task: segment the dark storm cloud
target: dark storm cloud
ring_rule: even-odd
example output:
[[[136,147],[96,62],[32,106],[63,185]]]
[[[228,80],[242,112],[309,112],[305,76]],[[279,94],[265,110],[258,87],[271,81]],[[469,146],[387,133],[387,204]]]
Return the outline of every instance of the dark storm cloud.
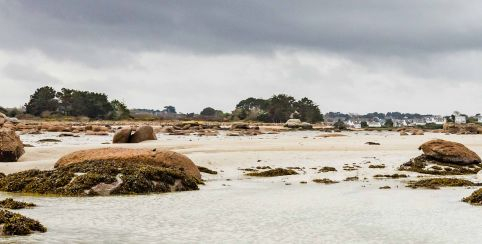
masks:
[[[107,63],[101,56],[115,57],[123,52],[178,50],[206,53],[259,53],[270,52],[278,48],[306,48],[341,53],[360,53],[364,55],[390,55],[405,56],[469,50],[480,50],[482,46],[482,18],[480,12],[482,2],[478,1],[352,1],[228,1],[224,0],[214,1],[118,1],[1,1],[0,26],[3,31],[0,37],[0,48],[39,48],[46,53],[62,58],[87,60],[100,59],[99,63]],[[98,47],[104,49],[104,54],[96,53]]]
[[[179,111],[188,112],[199,111],[207,105],[229,112],[239,100],[250,96],[268,97],[275,93],[289,93],[298,98],[308,96],[318,103],[324,112],[332,110],[347,112],[396,111],[431,113],[449,113],[454,110],[476,113],[480,112],[482,84],[482,1],[424,0],[337,0],[333,1],[253,0],[174,0],[170,1],[98,0],[67,1],[53,0],[0,0],[0,86],[11,88],[12,92],[0,95],[0,105],[19,106],[37,88],[44,85],[90,90],[108,93],[109,97],[123,100],[131,107],[160,108],[166,105],[176,105]]]

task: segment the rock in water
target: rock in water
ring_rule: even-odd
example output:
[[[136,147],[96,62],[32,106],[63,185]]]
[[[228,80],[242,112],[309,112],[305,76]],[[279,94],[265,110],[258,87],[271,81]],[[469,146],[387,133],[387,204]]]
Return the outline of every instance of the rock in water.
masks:
[[[24,153],[24,147],[18,135],[16,135],[15,130],[7,128],[0,128],[0,162],[16,162]]]
[[[477,164],[481,163],[481,158],[477,154],[466,147],[462,144],[454,142],[437,139],[438,140],[432,140],[422,144],[419,148],[426,155],[437,160],[439,160],[446,163],[450,163],[460,165],[464,165]]]
[[[99,149],[95,149],[78,151],[64,156],[57,161],[55,165],[55,168],[63,167],[71,164],[91,161],[108,162],[128,162],[134,164],[144,164],[169,168],[174,168],[184,172],[189,176],[194,177],[200,180],[201,179],[201,175],[196,165],[187,157],[181,154],[172,151],[137,149],[111,148],[103,148]]]
[[[16,235],[27,235],[33,232],[45,232],[48,230],[44,226],[37,221],[26,217],[22,215],[5,210],[0,210],[0,225],[1,235],[5,235],[9,236]]]
[[[129,126],[129,128],[124,128],[116,132],[113,138],[113,142],[114,144],[119,143],[129,143],[131,135],[132,130]]]
[[[130,139],[130,143],[137,143],[142,142],[148,140],[157,140],[157,138],[152,127],[150,126],[140,126],[136,131],[131,137]]]

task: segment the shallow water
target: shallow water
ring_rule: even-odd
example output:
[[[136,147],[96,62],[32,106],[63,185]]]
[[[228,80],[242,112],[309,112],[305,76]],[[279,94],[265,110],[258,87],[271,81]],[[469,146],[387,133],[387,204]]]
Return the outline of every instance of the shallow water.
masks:
[[[118,197],[70,198],[16,197],[20,199],[37,203],[39,207],[18,212],[39,220],[48,228],[48,233],[3,239],[1,241],[64,243],[93,243],[97,242],[112,243],[122,242],[127,243],[250,243],[254,242],[267,243],[283,242],[322,243],[480,243],[482,236],[480,226],[482,213],[480,209],[458,201],[473,190],[462,189],[430,190],[413,190],[405,189],[383,190],[361,187],[362,183],[342,183],[335,185],[300,184],[286,185],[279,182],[269,183],[233,181],[227,187],[215,183],[198,191],[157,195]]]
[[[39,207],[16,211],[38,220],[48,228],[48,232],[21,237],[0,238],[0,242],[29,243],[251,243],[467,243],[481,243],[482,209],[459,201],[477,188],[450,188],[439,190],[415,190],[404,187],[406,180],[375,180],[372,176],[379,173],[395,173],[397,166],[419,153],[416,149],[419,142],[435,137],[446,137],[442,135],[400,138],[396,133],[351,133],[347,138],[313,139],[317,132],[298,132],[255,137],[192,137],[158,135],[163,145],[181,145],[185,142],[200,142],[200,147],[179,147],[178,151],[183,152],[197,163],[219,171],[219,175],[203,175],[207,180],[206,185],[198,191],[153,195],[79,198],[63,197],[39,197],[0,193],[0,198],[11,196],[18,200],[35,202]],[[274,167],[304,166],[299,175],[270,178],[248,178],[238,169],[262,165]],[[108,138],[72,138],[71,145],[98,145]],[[472,145],[478,154],[482,153],[482,137],[455,137]],[[310,182],[315,178],[328,178],[341,181],[339,184],[323,185]],[[338,172],[318,173],[310,167],[331,166],[338,168]],[[340,169],[345,163],[361,165],[361,170],[347,172]],[[368,161],[378,164],[383,163],[388,166],[384,169],[368,169]],[[372,147],[363,145],[366,140],[381,142],[381,146]],[[346,182],[341,180],[349,176],[358,176],[362,181]],[[266,144],[278,143],[275,150],[262,147]],[[389,184],[393,188],[385,191],[378,188]],[[321,151],[311,147],[325,143]],[[289,146],[295,144],[299,147],[294,152]],[[467,176],[470,180],[481,181],[475,176]],[[415,179],[416,174],[410,173],[410,179]],[[309,181],[306,185],[299,181]]]

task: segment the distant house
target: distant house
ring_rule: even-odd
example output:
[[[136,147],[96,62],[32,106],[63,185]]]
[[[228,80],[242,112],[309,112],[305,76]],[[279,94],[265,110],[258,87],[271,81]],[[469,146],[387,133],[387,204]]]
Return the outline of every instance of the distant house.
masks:
[[[380,122],[368,122],[367,125],[368,123],[368,127],[374,128],[378,128],[382,127],[382,123]]]
[[[455,123],[458,124],[465,124],[466,122],[466,118],[465,116],[457,115],[459,116],[455,116]]]
[[[443,117],[441,116],[431,116],[433,117],[429,117],[425,118],[425,122],[427,123],[431,123],[439,125],[443,125],[444,123],[445,122]]]
[[[479,116],[478,119],[478,123],[482,123],[482,116]]]

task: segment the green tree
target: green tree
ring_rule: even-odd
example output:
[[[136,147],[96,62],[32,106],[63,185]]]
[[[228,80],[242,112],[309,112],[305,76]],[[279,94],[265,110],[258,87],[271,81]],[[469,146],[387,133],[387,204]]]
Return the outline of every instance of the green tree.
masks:
[[[56,98],[56,91],[52,87],[46,86],[40,88],[36,90],[34,94],[30,96],[29,102],[25,105],[27,113],[32,115],[39,116],[42,112],[47,111],[56,112],[59,106],[59,102]]]
[[[392,119],[387,119],[384,124],[384,127],[391,128],[393,128],[394,124]]]
[[[207,107],[203,109],[200,113],[200,115],[204,116],[208,116],[213,117],[215,116],[217,111],[213,108],[211,107]]]
[[[4,107],[0,106],[0,113],[7,114],[8,112]]]
[[[60,102],[60,110],[64,115],[75,116],[86,116],[92,118],[111,118],[113,115],[114,109],[112,105],[105,94],[85,91],[81,91],[63,88],[61,92],[57,93],[57,97],[59,98]]]
[[[112,118],[116,120],[130,119],[130,112],[126,105],[124,103],[117,100],[113,100],[111,103],[111,105],[113,109]]]
[[[236,105],[236,109],[233,111],[233,115],[237,118],[242,120],[247,119],[255,119],[261,114],[265,112],[268,106],[269,102],[265,99],[257,98],[250,97],[241,101]]]
[[[361,123],[361,127],[364,128],[368,128],[368,123],[366,121],[362,121]]]
[[[295,110],[299,113],[299,116],[300,120],[312,123],[323,121],[323,116],[320,111],[319,107],[311,100],[305,97],[294,103],[294,106]]]
[[[275,95],[269,99],[269,104],[267,110],[271,117],[272,122],[279,123],[285,122],[289,119],[291,114],[295,111],[294,106],[294,104],[296,100],[291,96],[289,96],[285,94],[278,94],[280,95]]]
[[[176,114],[177,112],[176,113],[176,108],[174,106],[168,105],[170,106],[165,106],[164,109],[165,112],[170,113]]]

